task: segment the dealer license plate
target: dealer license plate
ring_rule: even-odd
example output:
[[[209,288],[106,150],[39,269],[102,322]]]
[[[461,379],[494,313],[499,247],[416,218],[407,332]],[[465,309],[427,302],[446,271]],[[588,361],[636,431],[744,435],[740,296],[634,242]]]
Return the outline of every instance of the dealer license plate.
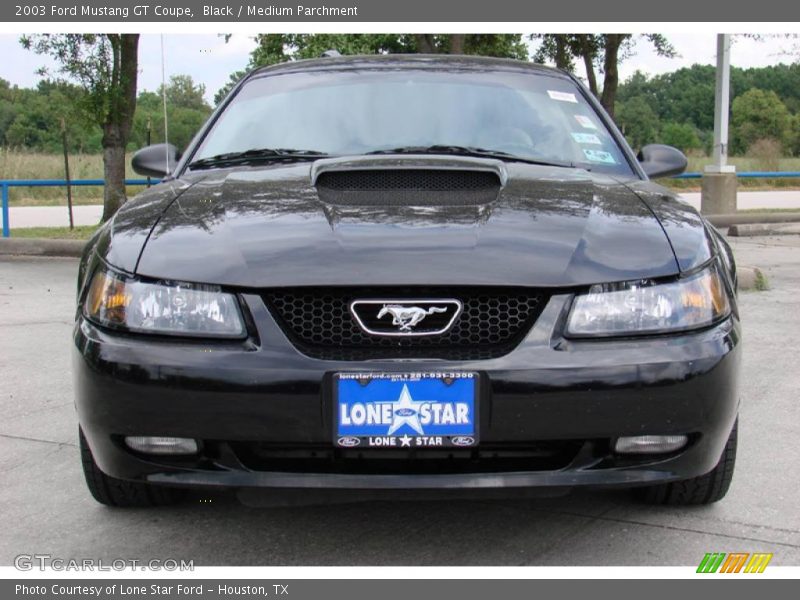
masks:
[[[422,373],[338,373],[334,375],[334,439],[337,446],[343,448],[355,447],[410,449],[433,447],[472,447],[478,444],[478,404],[477,400],[478,374],[473,372],[426,372]]]

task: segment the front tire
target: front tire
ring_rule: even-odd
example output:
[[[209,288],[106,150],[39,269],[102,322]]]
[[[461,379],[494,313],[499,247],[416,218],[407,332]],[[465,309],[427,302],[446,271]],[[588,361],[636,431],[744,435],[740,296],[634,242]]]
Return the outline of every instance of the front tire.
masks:
[[[648,504],[684,506],[689,505],[704,505],[716,502],[724,498],[731,484],[735,465],[738,433],[738,418],[734,425],[720,459],[712,471],[699,477],[663,484],[641,488],[634,490],[635,496],[641,501]]]
[[[91,494],[96,501],[107,506],[122,507],[138,507],[142,508],[169,505],[179,502],[184,497],[184,490],[162,487],[139,482],[131,482],[111,477],[103,473],[99,468],[96,463],[82,431],[79,429],[79,443],[83,470],[87,486]]]

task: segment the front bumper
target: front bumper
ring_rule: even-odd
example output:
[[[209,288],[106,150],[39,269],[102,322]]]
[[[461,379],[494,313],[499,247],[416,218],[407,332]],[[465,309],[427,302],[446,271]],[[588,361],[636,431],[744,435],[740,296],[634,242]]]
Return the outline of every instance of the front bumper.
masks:
[[[243,342],[203,342],[160,339],[106,332],[79,316],[74,332],[75,352],[76,402],[80,423],[99,468],[112,477],[178,486],[355,489],[455,489],[646,485],[706,474],[716,465],[738,413],[739,325],[735,316],[707,330],[681,335],[610,341],[568,341],[560,335],[571,296],[553,295],[533,328],[515,351],[497,359],[461,362],[411,359],[356,362],[319,360],[307,357],[293,347],[256,294],[243,296],[258,335]],[[331,376],[340,371],[421,371],[477,371],[481,375],[480,448],[449,456],[430,454],[428,448],[400,455],[333,450]],[[616,436],[686,434],[691,438],[688,447],[667,456],[616,457],[610,449]],[[201,440],[201,454],[191,458],[151,457],[132,452],[121,442],[125,435],[177,436]],[[304,460],[276,460],[285,451]],[[265,448],[271,452],[266,460],[258,453]]]

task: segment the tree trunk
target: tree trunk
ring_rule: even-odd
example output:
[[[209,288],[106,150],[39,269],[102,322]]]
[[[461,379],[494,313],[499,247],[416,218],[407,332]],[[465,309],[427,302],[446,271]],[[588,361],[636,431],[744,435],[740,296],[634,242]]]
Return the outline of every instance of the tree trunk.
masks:
[[[567,36],[562,34],[555,34],[555,41],[556,48],[555,53],[555,66],[559,69],[566,70],[570,70],[570,55],[568,49],[568,43]]]
[[[427,54],[433,54],[437,52],[433,34],[414,34],[414,38],[416,43],[418,53]]]
[[[125,185],[125,152],[132,126],[136,103],[138,64],[138,34],[107,34],[112,48],[113,63],[111,76],[110,89],[111,102],[105,121],[102,125],[103,131],[102,145],[103,149],[104,175],[105,180],[103,222],[111,218],[127,199]]]
[[[594,51],[587,35],[583,35],[581,42],[581,55],[583,59],[589,88],[595,97],[599,96],[598,92],[597,81],[594,68]]]
[[[104,179],[105,183],[104,190],[104,207],[102,221],[104,222],[111,218],[127,199],[125,185],[125,145],[117,127],[109,125],[104,128],[104,134],[102,139],[103,153]]]
[[[449,36],[450,40],[449,51],[450,54],[464,54],[464,50],[465,34],[453,34]]]
[[[616,95],[619,81],[618,74],[618,57],[620,47],[623,41],[628,36],[625,34],[605,34],[604,78],[603,89],[600,100],[602,105],[611,117],[614,118],[614,111]]]

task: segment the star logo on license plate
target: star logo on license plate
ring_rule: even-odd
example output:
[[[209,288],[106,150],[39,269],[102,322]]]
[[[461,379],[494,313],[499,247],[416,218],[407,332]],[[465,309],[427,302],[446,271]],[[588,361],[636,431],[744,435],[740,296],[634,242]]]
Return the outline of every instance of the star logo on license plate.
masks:
[[[393,417],[391,425],[386,435],[391,435],[401,427],[406,424],[420,435],[425,435],[419,420],[419,411],[415,406],[407,385],[403,385],[402,391],[398,400],[392,403],[392,413]]]

